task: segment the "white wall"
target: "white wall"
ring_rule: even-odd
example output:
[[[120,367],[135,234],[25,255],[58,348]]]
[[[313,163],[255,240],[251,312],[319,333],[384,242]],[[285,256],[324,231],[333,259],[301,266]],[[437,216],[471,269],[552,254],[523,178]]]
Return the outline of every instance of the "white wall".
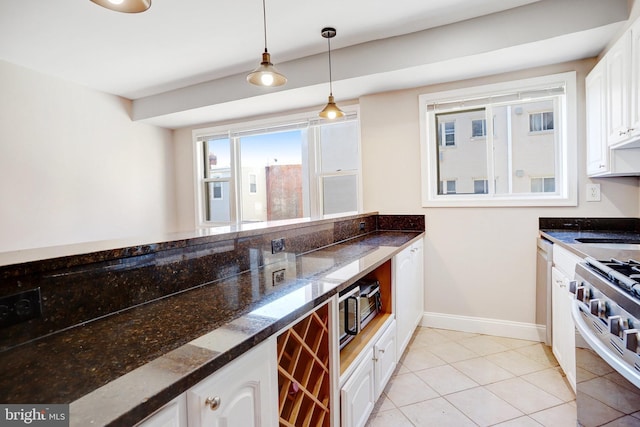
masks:
[[[0,252],[72,243],[165,233],[176,229],[175,176],[172,131],[130,121],[130,101],[72,84],[0,60]]]
[[[538,218],[542,216],[601,217],[639,216],[638,178],[615,178],[592,180],[601,184],[603,200],[599,203],[582,201],[587,180],[585,168],[584,78],[594,64],[592,59],[485,78],[367,96],[360,99],[363,159],[364,210],[390,214],[425,214],[427,231],[425,254],[425,311],[455,327],[460,315],[525,326],[535,324],[535,265]],[[579,207],[572,208],[421,208],[421,186],[418,96],[422,94],[561,72],[577,70],[578,76],[579,199]]]

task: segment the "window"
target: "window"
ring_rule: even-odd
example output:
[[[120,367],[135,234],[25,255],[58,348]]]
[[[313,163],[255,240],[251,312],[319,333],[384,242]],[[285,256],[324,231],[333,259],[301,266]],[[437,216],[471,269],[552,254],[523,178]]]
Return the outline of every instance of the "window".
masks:
[[[359,129],[357,110],[352,109],[345,118],[334,122],[317,119],[309,115],[299,115],[276,119],[194,131],[194,142],[199,146],[197,164],[204,166],[199,170],[199,184],[196,190],[200,225],[223,225],[239,222],[244,223],[335,215],[358,212],[361,207]]]
[[[472,135],[470,135],[474,138],[481,137],[485,137],[486,135],[486,119],[480,119],[478,120],[473,120],[471,121],[472,129]]]
[[[577,205],[576,80],[574,72],[431,94],[420,95],[423,206],[573,206]],[[455,150],[447,150],[447,129],[454,129]],[[453,192],[448,186],[451,177],[455,177]],[[456,125],[448,128],[449,123]]]
[[[547,193],[551,192],[551,193],[555,192],[555,177],[542,177],[540,178],[531,178],[531,192],[534,193],[543,193],[541,192]]]
[[[447,122],[440,122],[439,144],[442,146],[455,146],[455,122],[451,121]]]
[[[539,132],[553,130],[554,128],[553,111],[546,112],[534,113],[529,114],[529,132]]]
[[[474,194],[487,194],[488,192],[488,182],[485,178],[484,180],[474,180]]]
[[[258,193],[257,192],[257,175],[255,174],[250,174],[249,177],[249,193],[254,194]]]
[[[456,192],[456,181],[454,180],[444,180],[446,181],[441,181],[440,186],[440,193],[443,194],[455,194]]]

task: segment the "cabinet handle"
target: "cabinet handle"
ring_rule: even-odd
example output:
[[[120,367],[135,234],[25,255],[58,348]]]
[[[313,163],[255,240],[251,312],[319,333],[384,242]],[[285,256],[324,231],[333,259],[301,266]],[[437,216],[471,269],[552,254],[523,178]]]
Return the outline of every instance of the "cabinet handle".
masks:
[[[214,411],[218,409],[221,403],[221,400],[219,396],[215,396],[217,397],[208,397],[205,401],[205,405],[209,407],[212,411]]]
[[[599,167],[600,168],[605,168],[605,165],[604,164],[600,164]]]

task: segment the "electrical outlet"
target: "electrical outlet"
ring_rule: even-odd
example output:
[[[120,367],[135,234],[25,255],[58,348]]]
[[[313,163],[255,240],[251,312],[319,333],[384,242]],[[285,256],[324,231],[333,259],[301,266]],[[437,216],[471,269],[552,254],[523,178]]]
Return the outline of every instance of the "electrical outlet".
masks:
[[[365,230],[365,226],[366,226],[365,222],[360,222],[359,225],[359,229],[360,231],[364,231]]]
[[[284,282],[285,278],[285,269],[281,269],[272,272],[272,286],[275,286],[280,284]]]
[[[40,287],[23,292],[0,298],[0,327],[5,327],[10,326],[30,320],[41,316],[42,310],[40,292]]]
[[[586,201],[596,202],[600,202],[601,200],[601,195],[600,184],[595,184],[591,183],[586,185]]]
[[[283,252],[285,249],[285,239],[283,238],[277,238],[279,239],[274,239],[271,241],[272,253],[273,254],[280,253],[278,252]]]

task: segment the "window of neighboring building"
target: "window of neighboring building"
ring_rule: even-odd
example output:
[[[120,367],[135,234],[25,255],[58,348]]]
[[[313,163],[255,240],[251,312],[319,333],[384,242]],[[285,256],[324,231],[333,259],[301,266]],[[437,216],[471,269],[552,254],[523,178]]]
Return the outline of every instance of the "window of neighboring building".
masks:
[[[441,194],[456,194],[456,181],[454,180],[445,180],[440,182],[440,190]]]
[[[536,132],[549,131],[554,129],[554,124],[553,111],[544,112],[532,113],[529,114],[529,132]]]
[[[444,122],[439,122],[440,126],[439,127],[440,130],[439,135],[439,145],[448,147],[455,146],[455,122],[451,121],[442,121]]]
[[[420,95],[421,123],[423,206],[565,206],[577,204],[576,80],[575,72],[431,94]],[[447,150],[446,131],[448,123],[455,123],[455,150]],[[455,176],[455,192],[448,191],[446,181]]]
[[[472,129],[472,135],[470,135],[474,138],[481,137],[485,137],[486,135],[486,119],[480,119],[478,120],[473,120],[471,121]]]
[[[201,181],[196,192],[201,225],[221,225],[238,222],[253,222],[335,215],[358,212],[361,208],[359,130],[357,108],[349,109],[345,118],[337,121],[328,121],[316,119],[315,115],[296,115],[283,118],[194,131],[194,139],[201,148],[196,151],[199,158],[198,163],[204,166],[200,173]]]
[[[530,182],[531,184],[531,193],[551,193],[555,192],[555,177],[539,177],[537,178],[531,178]]]
[[[250,174],[249,177],[249,192],[252,194],[256,194],[257,192],[257,175],[255,174]]]
[[[488,192],[488,182],[485,178],[485,180],[474,180],[474,194],[487,194]]]

